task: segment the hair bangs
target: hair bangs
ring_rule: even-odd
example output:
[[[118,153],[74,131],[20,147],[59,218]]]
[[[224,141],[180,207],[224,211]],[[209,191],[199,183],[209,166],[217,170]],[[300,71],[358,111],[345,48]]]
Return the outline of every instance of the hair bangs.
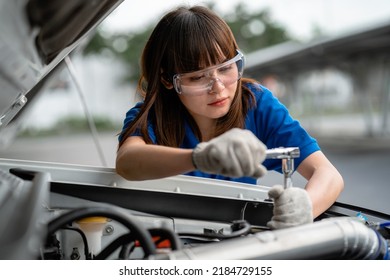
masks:
[[[171,34],[177,38],[171,41],[173,45],[169,48],[171,57],[168,61],[172,61],[170,72],[177,74],[196,71],[207,67],[221,63],[229,59],[233,58],[236,54],[237,45],[230,29],[226,23],[213,14],[210,15],[210,10],[205,14],[198,10],[184,14],[181,18],[181,24],[176,26],[175,35]]]

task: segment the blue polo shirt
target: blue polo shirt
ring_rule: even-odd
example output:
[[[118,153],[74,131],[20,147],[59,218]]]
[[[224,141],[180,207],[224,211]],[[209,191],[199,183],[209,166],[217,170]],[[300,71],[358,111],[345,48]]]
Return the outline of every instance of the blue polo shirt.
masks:
[[[248,86],[254,94],[256,101],[256,105],[248,111],[245,121],[245,128],[251,131],[266,145],[268,149],[283,147],[300,147],[300,157],[293,160],[296,167],[308,156],[314,152],[320,150],[320,148],[316,140],[308,134],[298,121],[293,119],[284,105],[266,88],[260,85],[254,84],[249,84]],[[197,170],[184,174],[187,175],[226,180],[254,184],[256,184],[257,179],[249,177],[234,178],[213,174],[205,173]],[[194,148],[199,142],[188,124],[186,124],[185,129],[186,131],[184,141],[180,148]],[[139,113],[142,102],[140,102],[127,112],[123,128],[124,130],[135,117]],[[267,159],[262,163],[267,169],[282,172],[281,167],[281,160]],[[152,124],[148,124],[148,129],[149,135],[154,143],[156,143],[156,138]]]

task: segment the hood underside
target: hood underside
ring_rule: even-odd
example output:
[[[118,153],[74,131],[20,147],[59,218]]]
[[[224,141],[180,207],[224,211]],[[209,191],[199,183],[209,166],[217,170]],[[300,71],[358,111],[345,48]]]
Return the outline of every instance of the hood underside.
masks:
[[[38,95],[47,77],[59,66],[66,56],[83,43],[87,41],[94,30],[123,0],[103,0],[97,1],[81,0],[70,0],[66,1],[58,0],[47,1],[41,0],[18,0],[12,1],[0,0],[0,86],[1,90],[0,99],[0,143],[7,141],[3,140],[10,137],[16,133],[23,119],[25,108]]]

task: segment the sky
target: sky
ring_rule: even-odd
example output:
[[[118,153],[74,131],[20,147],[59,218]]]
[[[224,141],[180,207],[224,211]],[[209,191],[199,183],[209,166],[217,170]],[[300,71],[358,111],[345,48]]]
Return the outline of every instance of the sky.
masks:
[[[390,0],[384,0],[280,0],[214,0],[215,5],[215,11],[221,16],[232,12],[238,3],[243,3],[251,10],[256,11],[260,11],[266,8],[270,9],[272,18],[283,26],[295,37],[302,40],[309,40],[312,36],[313,26],[318,25],[325,34],[334,35],[344,32],[352,31],[372,25],[379,24],[385,21],[390,21]],[[181,4],[203,4],[210,1],[198,0],[171,0],[167,1],[145,0],[139,1],[126,0],[103,22],[103,27],[111,31],[125,32],[130,31],[137,31],[158,21],[165,12]]]

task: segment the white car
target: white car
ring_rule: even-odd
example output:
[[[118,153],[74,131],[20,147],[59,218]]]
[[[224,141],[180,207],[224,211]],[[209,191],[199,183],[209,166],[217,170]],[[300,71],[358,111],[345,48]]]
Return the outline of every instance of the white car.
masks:
[[[163,179],[138,182],[125,181],[111,168],[0,158],[0,259],[66,260],[75,259],[248,259],[389,259],[390,214],[377,212],[337,202],[312,224],[272,231],[266,225],[272,216],[273,204],[268,198],[268,187],[185,176],[176,176]],[[27,108],[44,86],[64,63],[64,59],[82,42],[99,23],[119,5],[121,1],[5,1],[0,1],[0,136],[6,138],[15,133],[25,117]],[[292,147],[270,152],[275,158],[289,152]]]

